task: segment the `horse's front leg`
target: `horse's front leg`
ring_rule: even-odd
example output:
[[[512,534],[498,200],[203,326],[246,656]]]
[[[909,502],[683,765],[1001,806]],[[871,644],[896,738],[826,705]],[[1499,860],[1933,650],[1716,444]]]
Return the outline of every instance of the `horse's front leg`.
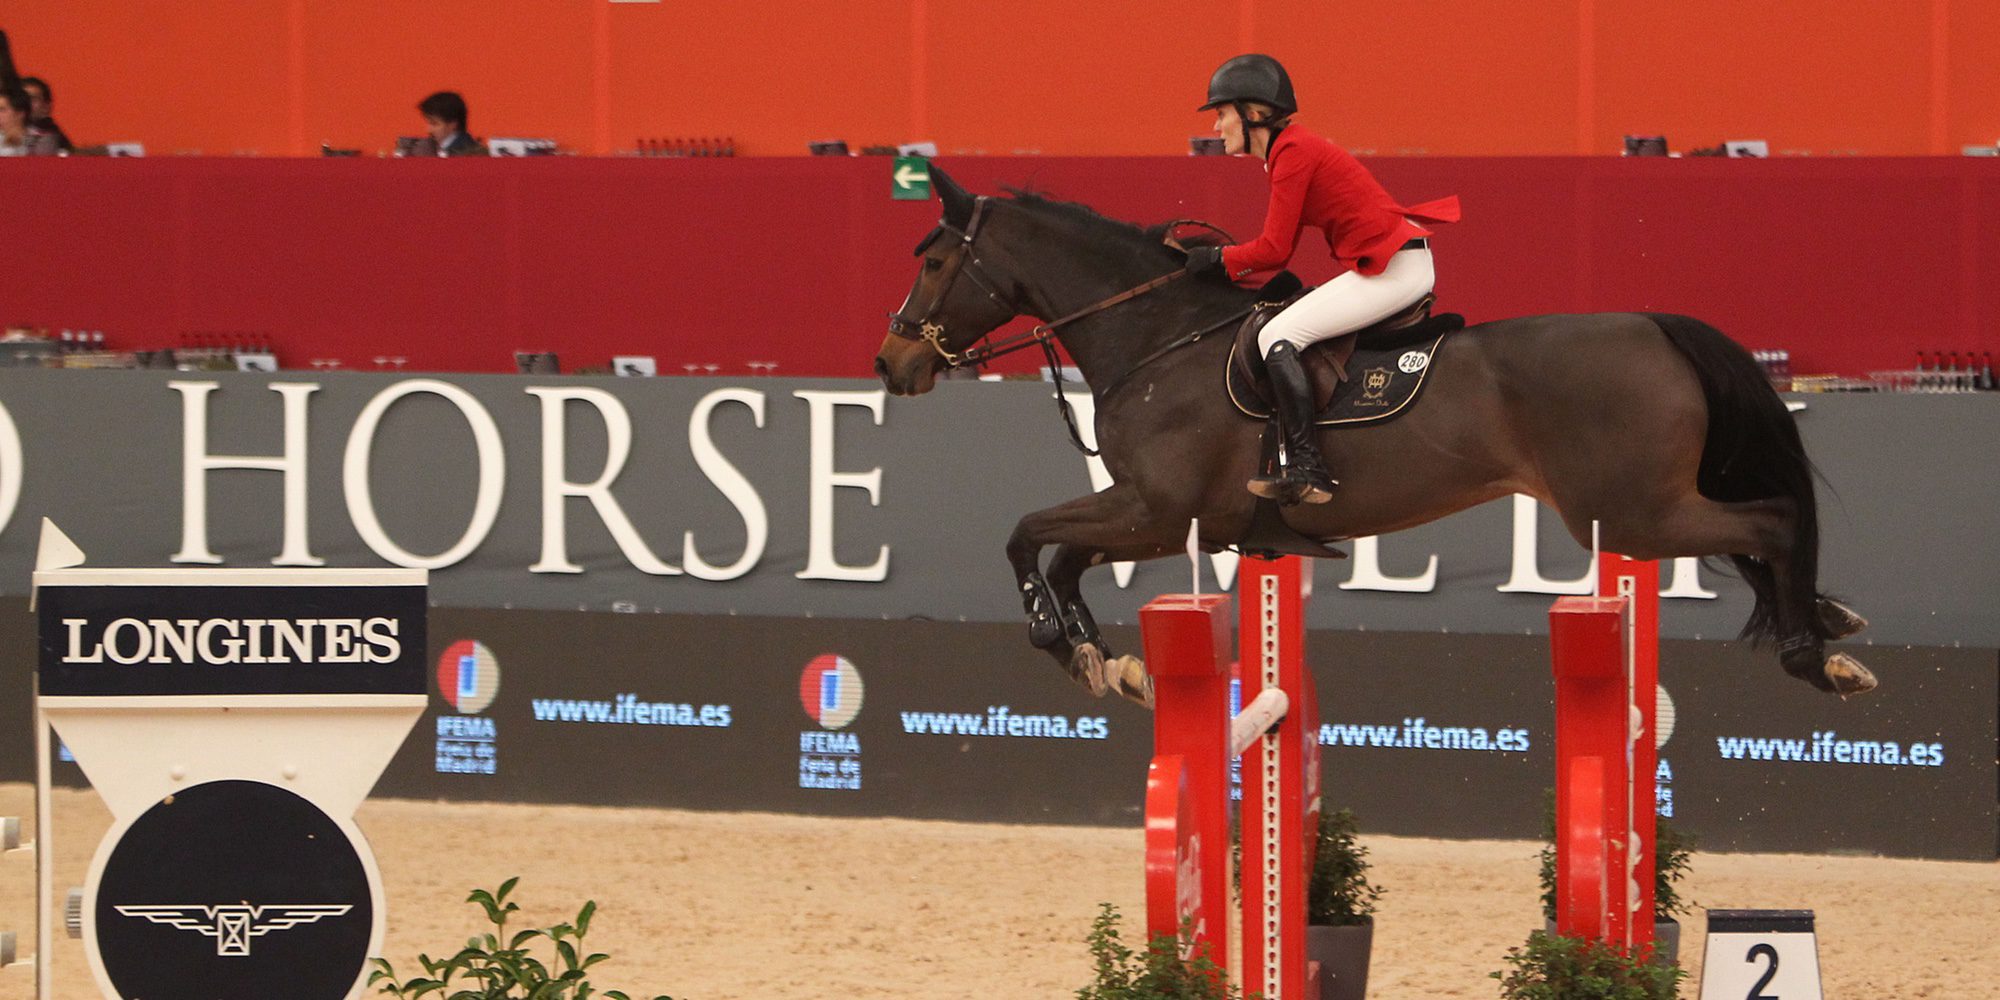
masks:
[[[1007,549],[1028,622],[1030,643],[1036,648],[1048,650],[1062,662],[1067,662],[1069,652],[1064,639],[1066,627],[1061,617],[1060,606],[1049,582],[1041,571],[1040,555],[1045,543],[1036,540],[1027,531],[1030,521],[1038,515],[1032,514],[1020,521],[1008,542]]]
[[[1118,484],[1103,492],[1087,495],[1023,517],[1010,538],[1007,547],[1030,626],[1030,643],[1047,651],[1080,682],[1099,696],[1112,689],[1101,668],[1093,668],[1088,658],[1101,652],[1101,640],[1076,587],[1081,572],[1113,551],[1117,558],[1150,558],[1171,550],[1171,529],[1152,518],[1135,490]],[[1042,549],[1052,544],[1062,546],[1045,577],[1039,564]],[[1063,581],[1059,589],[1050,578]]]
[[[1090,568],[1107,561],[1141,561],[1169,554],[1171,547],[1155,545],[1132,546],[1112,553],[1102,548],[1065,544],[1058,546],[1050,559],[1046,577],[1062,618],[1068,657],[1064,664],[1071,676],[1100,696],[1110,690],[1149,709],[1153,703],[1153,686],[1141,659],[1130,655],[1113,656],[1080,592],[1080,576]]]

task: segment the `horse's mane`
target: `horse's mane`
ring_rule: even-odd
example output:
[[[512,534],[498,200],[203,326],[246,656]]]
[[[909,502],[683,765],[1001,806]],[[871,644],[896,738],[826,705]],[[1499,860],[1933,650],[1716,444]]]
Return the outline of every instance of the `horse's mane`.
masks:
[[[1013,203],[1040,214],[1053,216],[1074,222],[1089,239],[1104,250],[1130,252],[1136,249],[1155,249],[1171,253],[1164,243],[1171,229],[1182,220],[1145,226],[1108,217],[1084,204],[1059,200],[1029,189],[1003,186]],[[1177,240],[1185,247],[1220,245],[1226,241],[1218,234],[1204,229],[1191,229],[1184,235],[1176,234]]]

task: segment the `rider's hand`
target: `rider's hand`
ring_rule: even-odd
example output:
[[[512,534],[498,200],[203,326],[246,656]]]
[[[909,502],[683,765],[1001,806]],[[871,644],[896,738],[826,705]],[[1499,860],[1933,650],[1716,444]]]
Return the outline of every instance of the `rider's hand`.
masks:
[[[1221,268],[1222,262],[1222,248],[1217,246],[1200,246],[1188,250],[1185,270],[1193,275],[1209,270]]]

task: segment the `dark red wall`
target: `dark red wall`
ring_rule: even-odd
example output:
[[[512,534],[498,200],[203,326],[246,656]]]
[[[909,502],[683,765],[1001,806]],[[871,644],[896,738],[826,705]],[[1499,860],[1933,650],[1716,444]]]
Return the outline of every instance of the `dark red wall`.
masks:
[[[117,347],[173,346],[184,331],[260,332],[273,337],[289,367],[327,356],[367,369],[376,355],[405,355],[414,370],[506,371],[514,349],[555,349],[567,368],[604,363],[612,353],[655,354],[664,372],[697,362],[740,373],[748,361],[777,361],[780,374],[865,376],[885,325],[915,276],[909,249],[936,217],[936,204],[891,201],[890,162],[880,159],[414,161],[163,159],[0,162],[0,206],[4,206],[0,323],[103,329]],[[1442,305],[1478,321],[1529,312],[1653,309],[1697,314],[1753,347],[1789,347],[1797,371],[1859,372],[1910,365],[1917,349],[2000,351],[1989,318],[2000,306],[2000,161],[1971,159],[1628,160],[1595,158],[1394,158],[1371,161],[1389,189],[1407,201],[1459,193],[1467,218],[1437,239]],[[1261,222],[1265,181],[1255,161],[1200,158],[1032,158],[948,159],[953,174],[978,191],[1025,184],[1138,222],[1199,215],[1246,236]],[[1323,278],[1323,245],[1308,236],[1298,269]]]

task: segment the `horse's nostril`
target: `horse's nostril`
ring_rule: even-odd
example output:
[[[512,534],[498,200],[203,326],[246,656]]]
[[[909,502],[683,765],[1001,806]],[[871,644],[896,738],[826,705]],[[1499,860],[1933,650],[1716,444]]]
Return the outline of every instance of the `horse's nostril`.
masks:
[[[885,380],[889,378],[889,372],[887,362],[882,357],[878,356],[874,361],[874,369],[878,377]]]

